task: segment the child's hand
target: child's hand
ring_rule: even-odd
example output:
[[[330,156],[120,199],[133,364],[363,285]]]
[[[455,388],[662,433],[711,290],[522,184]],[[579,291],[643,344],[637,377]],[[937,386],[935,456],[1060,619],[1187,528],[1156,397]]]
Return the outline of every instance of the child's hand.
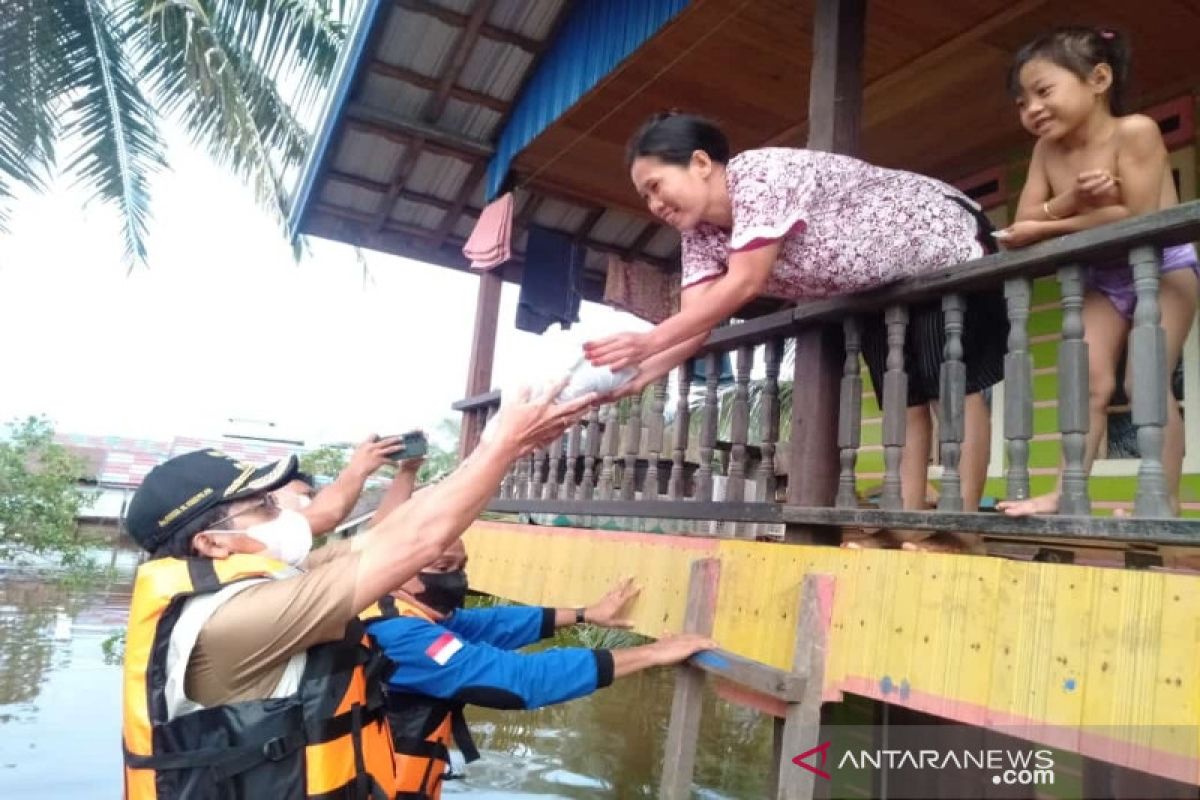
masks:
[[[1007,228],[997,231],[993,235],[1000,247],[1007,249],[1024,247],[1046,238],[1041,222],[1027,220],[1017,222]]]
[[[1113,175],[1106,170],[1090,170],[1078,174],[1075,190],[1077,197],[1083,205],[1093,208],[1114,205],[1120,202],[1119,178]]]

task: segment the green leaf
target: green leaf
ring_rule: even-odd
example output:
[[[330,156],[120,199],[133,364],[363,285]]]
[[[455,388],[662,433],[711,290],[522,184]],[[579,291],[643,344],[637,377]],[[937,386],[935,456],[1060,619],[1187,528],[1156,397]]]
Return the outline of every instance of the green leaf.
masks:
[[[92,190],[91,199],[117,205],[121,218],[126,259],[131,267],[146,260],[145,242],[149,212],[147,180],[151,173],[165,166],[164,145],[156,127],[155,111],[140,88],[136,72],[123,45],[131,21],[110,12],[100,0],[83,0],[62,6],[75,12],[62,14],[68,60],[72,63],[70,86],[75,98],[68,109],[63,134],[82,141],[65,168],[76,177],[76,183]]]
[[[48,421],[38,416],[9,423],[4,437],[0,439],[0,561],[38,554],[57,554],[67,566],[85,559],[86,542],[77,535],[76,521],[80,511],[90,503],[89,497],[78,485],[85,472],[83,462],[68,449],[54,442],[53,431]]]
[[[288,199],[280,167],[272,158],[281,155],[285,165],[290,158],[287,146],[279,154],[279,145],[289,143],[294,117],[275,93],[262,91],[266,82],[221,35],[211,22],[206,5],[195,0],[149,3],[147,24],[137,27],[134,41],[144,59],[145,73],[166,112],[176,115],[197,143],[204,145],[214,159],[250,179],[259,201],[282,224],[287,215]],[[281,114],[278,118],[266,119],[271,107]]]

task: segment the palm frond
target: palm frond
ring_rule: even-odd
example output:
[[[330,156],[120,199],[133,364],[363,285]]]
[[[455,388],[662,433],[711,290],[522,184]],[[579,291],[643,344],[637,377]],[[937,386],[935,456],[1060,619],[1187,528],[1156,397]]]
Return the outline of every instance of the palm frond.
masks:
[[[256,73],[253,63],[222,39],[209,18],[206,7],[197,0],[158,0],[143,3],[147,24],[137,27],[135,45],[143,60],[143,70],[164,111],[176,115],[195,141],[204,146],[215,160],[250,180],[259,201],[281,222],[285,219],[288,200],[281,173],[295,156],[299,135],[294,116],[265,76]]]
[[[296,102],[302,106],[313,98],[315,91],[323,87],[332,75],[346,32],[344,23],[345,1],[332,3],[327,0],[224,0],[213,3],[211,22],[228,51],[244,54],[247,62],[255,64],[265,80],[273,83],[284,77],[293,82]]]
[[[53,103],[64,87],[62,50],[55,5],[37,0],[6,0],[0,19],[0,120],[0,177],[4,177],[5,187],[1,201],[10,199],[12,183],[22,183],[39,190],[44,188],[44,177],[54,160],[54,145],[57,132]],[[0,202],[0,221],[5,220],[4,205]]]
[[[165,166],[164,145],[155,124],[155,111],[139,87],[137,73],[123,45],[127,37],[128,20],[111,11],[101,0],[82,0],[78,3],[60,4],[65,56],[72,67],[69,89],[74,99],[66,113],[63,134],[81,141],[65,168],[80,184],[93,191],[90,199],[115,204],[121,216],[126,259],[131,267],[146,260],[146,238],[149,207],[147,180],[151,173]]]
[[[7,210],[9,201],[13,198],[12,192],[4,173],[0,172],[0,233],[10,233],[9,223],[10,217]]]

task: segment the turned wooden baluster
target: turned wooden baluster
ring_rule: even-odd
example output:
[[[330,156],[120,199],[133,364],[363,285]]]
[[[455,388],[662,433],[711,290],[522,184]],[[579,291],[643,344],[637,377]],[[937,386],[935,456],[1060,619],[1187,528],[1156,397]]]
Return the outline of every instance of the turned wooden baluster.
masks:
[[[696,499],[710,502],[713,498],[713,458],[718,426],[718,392],[720,361],[718,353],[709,353],[705,358],[706,380],[699,455],[700,461],[696,477]]]
[[[857,317],[849,314],[843,321],[845,348],[845,357],[840,389],[840,402],[838,432],[838,440],[840,468],[838,490],[835,503],[838,508],[855,508],[858,503],[856,483],[856,465],[861,433],[862,393],[861,366],[860,362],[861,340],[859,321]]]
[[[883,392],[883,437],[885,472],[880,503],[881,508],[891,510],[901,509],[903,505],[900,468],[906,432],[907,397],[908,377],[904,368],[904,345],[909,315],[906,306],[894,306],[885,311],[888,347]]]
[[[543,487],[543,499],[553,500],[558,498],[559,485],[558,477],[562,463],[563,443],[563,438],[560,434],[552,443],[549,449],[548,468]]]
[[[758,481],[762,489],[762,499],[766,502],[774,502],[776,490],[775,457],[780,429],[780,413],[779,380],[783,350],[783,341],[779,339],[772,339],[765,344],[765,378],[760,413],[760,424],[762,443],[762,457],[758,472]]]
[[[570,429],[567,450],[567,454],[560,497],[566,500],[574,500],[576,496],[576,472],[580,458],[583,432],[581,423],[577,422]]]
[[[648,462],[643,491],[643,499],[654,500],[659,499],[659,465],[664,443],[664,420],[663,416],[669,379],[669,375],[665,375],[652,386],[648,420],[645,420],[647,428],[647,443]]]
[[[543,490],[545,477],[547,470],[548,452],[546,448],[540,447],[533,451],[532,471],[533,477],[530,486],[530,500],[539,500],[543,499]]]
[[[966,375],[966,366],[963,360],[962,335],[966,305],[962,295],[953,293],[942,298],[945,334],[939,391],[940,400],[939,433],[941,459],[943,470],[938,510],[963,511],[962,487],[959,466],[964,430]]]
[[[599,457],[603,432],[600,420],[600,409],[594,405],[588,413],[587,423],[586,452],[584,458],[582,477],[578,497],[584,500],[593,500],[595,488],[595,468],[596,462]]]
[[[1155,246],[1139,246],[1131,251],[1130,258],[1137,300],[1132,327],[1129,337],[1127,362],[1131,371],[1132,397],[1132,412],[1141,460],[1139,468],[1134,515],[1146,517],[1166,517],[1174,515],[1162,460],[1168,404],[1175,401],[1168,387],[1168,375],[1172,365],[1167,364],[1165,333],[1162,327],[1159,302],[1160,254]]]
[[[634,500],[636,495],[636,470],[641,444],[642,420],[641,393],[630,396],[631,406],[625,433],[625,449],[624,468],[621,480],[621,487],[620,498],[626,500]]]
[[[1084,339],[1082,311],[1084,288],[1082,267],[1074,265],[1058,269],[1063,306],[1062,337],[1058,357],[1059,399],[1058,404],[1058,416],[1061,433],[1064,463],[1059,513],[1071,515],[1086,515],[1091,513],[1085,457],[1086,438],[1089,427],[1089,397],[1088,346]]]
[[[1029,278],[1013,278],[1005,282],[1005,293],[1009,323],[1008,350],[1004,362],[1004,429],[1008,462],[1006,470],[1006,496],[1010,501],[1030,498],[1029,452],[1033,431],[1033,362],[1029,347],[1028,323],[1032,296],[1032,284]]]
[[[743,502],[745,497],[747,450],[750,416],[749,389],[750,374],[753,362],[753,348],[750,344],[738,346],[735,373],[735,389],[732,410],[730,433],[731,449],[725,499],[732,502]]]
[[[689,400],[691,377],[690,361],[687,361],[676,369],[677,390],[678,394],[674,424],[673,441],[673,460],[668,485],[668,497],[673,500],[684,499],[686,491],[685,461],[689,435],[689,423],[690,415]]]
[[[620,445],[620,427],[617,404],[612,402],[607,407],[604,436],[602,447],[603,453],[603,461],[598,483],[598,493],[601,500],[613,500],[614,476],[614,464]]]

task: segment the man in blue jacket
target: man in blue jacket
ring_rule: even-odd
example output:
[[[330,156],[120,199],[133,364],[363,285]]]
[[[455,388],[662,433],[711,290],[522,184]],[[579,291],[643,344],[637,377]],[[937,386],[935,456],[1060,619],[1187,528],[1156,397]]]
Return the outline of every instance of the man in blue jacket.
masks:
[[[363,613],[372,639],[396,666],[387,681],[388,711],[395,745],[401,797],[437,799],[449,764],[448,747],[453,739],[468,762],[478,757],[461,711],[466,704],[503,709],[531,709],[586,696],[618,678],[649,667],[680,663],[698,651],[717,647],[709,638],[687,634],[664,638],[647,645],[618,649],[558,648],[527,654],[512,651],[551,636],[556,628],[584,623],[613,628],[630,628],[621,611],[639,592],[632,579],[624,581],[586,608],[548,608],[517,606],[462,609],[468,586],[466,575],[467,553],[461,541],[456,541],[440,557],[397,591]]]

